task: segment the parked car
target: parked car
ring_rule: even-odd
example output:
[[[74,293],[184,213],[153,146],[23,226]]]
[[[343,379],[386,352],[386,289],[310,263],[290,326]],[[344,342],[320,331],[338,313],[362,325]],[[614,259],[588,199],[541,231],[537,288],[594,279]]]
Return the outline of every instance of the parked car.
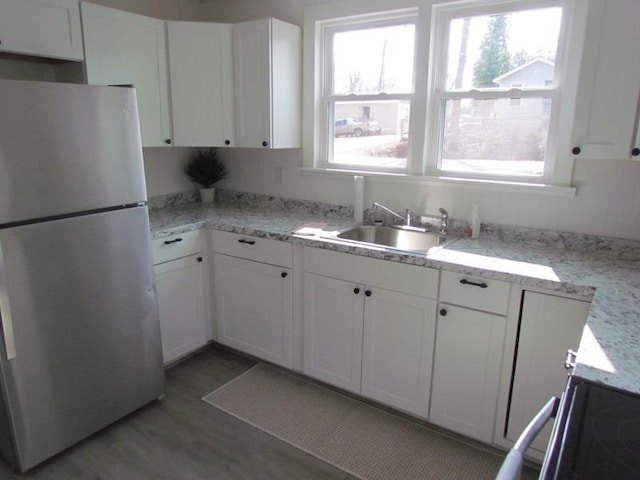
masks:
[[[379,127],[378,123],[374,121],[360,122],[352,118],[347,118],[345,119],[340,119],[335,121],[334,134],[336,137],[341,136],[351,136],[360,137],[364,135],[376,135],[381,133],[381,127]]]

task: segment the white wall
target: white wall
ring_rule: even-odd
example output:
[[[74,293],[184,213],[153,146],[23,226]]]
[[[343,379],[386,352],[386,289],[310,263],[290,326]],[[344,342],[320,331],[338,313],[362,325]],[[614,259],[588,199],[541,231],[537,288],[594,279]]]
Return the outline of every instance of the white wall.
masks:
[[[200,0],[82,0],[92,3],[129,12],[158,18],[166,20],[197,20],[200,15],[200,10],[201,4]]]

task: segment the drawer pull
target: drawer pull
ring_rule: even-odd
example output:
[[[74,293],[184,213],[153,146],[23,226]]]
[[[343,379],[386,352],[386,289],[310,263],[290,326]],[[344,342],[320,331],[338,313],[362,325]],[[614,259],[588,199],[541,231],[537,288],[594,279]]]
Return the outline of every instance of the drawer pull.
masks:
[[[570,349],[567,352],[567,356],[565,362],[565,369],[570,370],[574,369],[576,365],[575,361],[577,353]]]
[[[464,285],[469,285],[474,286],[485,289],[486,288],[488,288],[488,285],[484,282],[479,283],[467,280],[468,279],[462,279],[461,278],[460,283]]]
[[[442,308],[439,312],[441,316],[446,316],[448,312],[447,311],[446,309]]]
[[[287,272],[282,272],[281,274],[281,278],[286,278],[288,276]]]
[[[184,240],[181,238],[175,238],[177,239],[170,240],[166,240],[165,239],[164,244],[167,245],[180,242]]]
[[[240,239],[239,238],[238,243],[248,244],[249,245],[254,245],[255,243],[255,241],[253,240]]]

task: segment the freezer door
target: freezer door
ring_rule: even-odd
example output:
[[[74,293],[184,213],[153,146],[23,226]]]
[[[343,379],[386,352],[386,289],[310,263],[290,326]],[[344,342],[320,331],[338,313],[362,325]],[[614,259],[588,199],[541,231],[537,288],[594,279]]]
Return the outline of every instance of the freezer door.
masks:
[[[136,96],[134,89],[39,82],[0,80],[0,199],[0,228],[3,224],[147,201]]]
[[[163,394],[164,374],[146,206],[117,211],[64,219],[0,230],[0,288],[4,299],[0,305],[3,325],[0,352],[2,380],[20,471],[28,469]],[[6,348],[7,344],[14,344],[13,356]],[[12,339],[6,337],[6,331],[12,331]]]

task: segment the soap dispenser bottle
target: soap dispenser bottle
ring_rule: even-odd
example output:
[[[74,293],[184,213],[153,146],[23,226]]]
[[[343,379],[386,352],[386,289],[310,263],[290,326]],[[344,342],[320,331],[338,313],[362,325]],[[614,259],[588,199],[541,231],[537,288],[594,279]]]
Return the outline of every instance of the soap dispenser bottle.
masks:
[[[466,236],[474,239],[479,237],[480,231],[480,227],[479,204],[473,204],[472,206],[470,218],[466,225],[465,232]]]

